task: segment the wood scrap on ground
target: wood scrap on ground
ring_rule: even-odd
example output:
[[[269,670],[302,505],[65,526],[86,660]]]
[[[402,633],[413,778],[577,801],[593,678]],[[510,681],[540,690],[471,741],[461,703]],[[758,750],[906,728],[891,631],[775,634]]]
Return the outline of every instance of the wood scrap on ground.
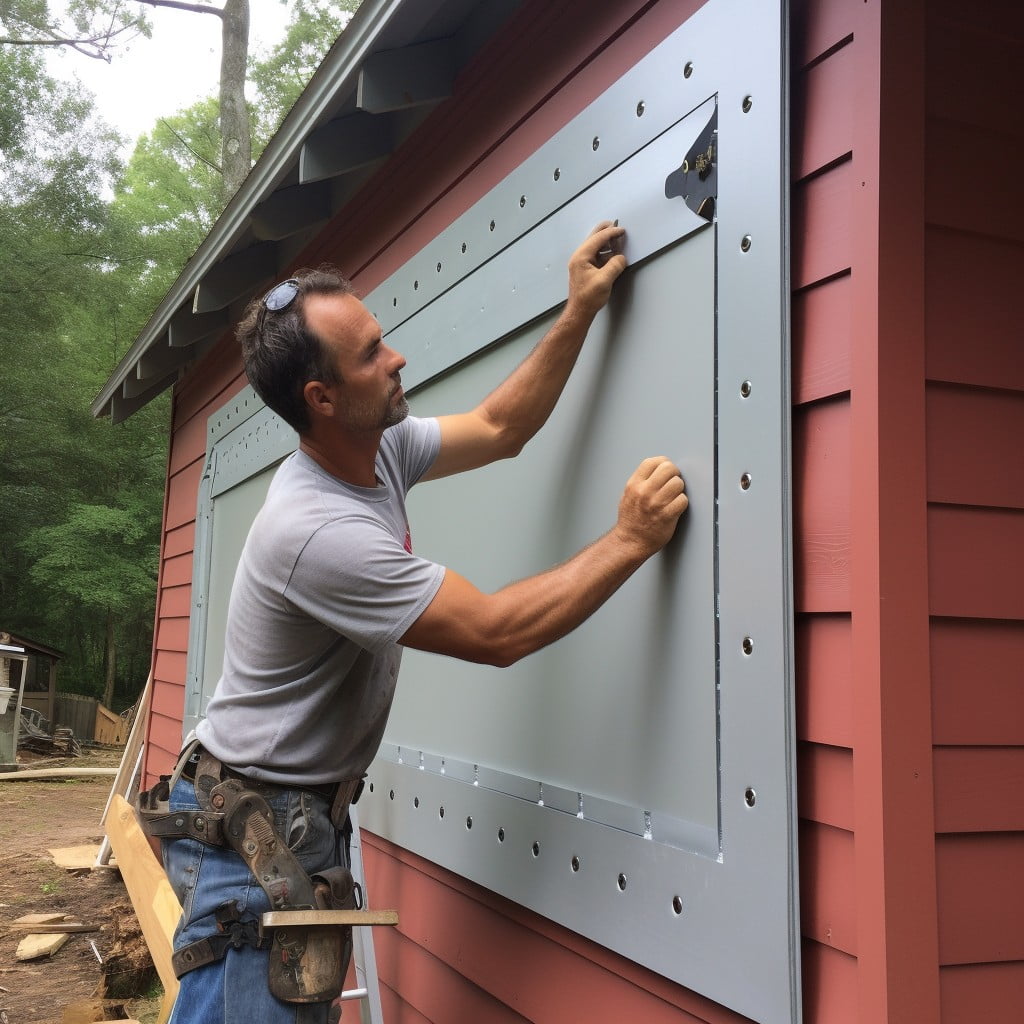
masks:
[[[99,844],[87,844],[72,847],[52,848],[48,850],[56,866],[71,871],[85,869],[92,870],[98,866],[96,862],[98,853],[100,848]]]
[[[6,772],[0,772],[0,782],[9,781],[28,781],[45,779],[87,777],[115,777],[118,769],[106,767],[69,767],[67,768],[29,769]]]

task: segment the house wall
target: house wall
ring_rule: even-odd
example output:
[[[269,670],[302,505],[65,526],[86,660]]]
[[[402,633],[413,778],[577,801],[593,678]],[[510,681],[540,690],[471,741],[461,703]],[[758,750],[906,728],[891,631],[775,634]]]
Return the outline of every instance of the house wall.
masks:
[[[1024,56],[1024,11],[1018,3],[988,3],[972,9],[949,0],[928,3],[926,42],[924,289],[926,384],[927,525],[938,908],[938,950],[943,1024],[1017,1021],[1024,1003],[1024,939],[1019,928],[1024,906],[1019,877],[1024,858],[1024,806],[1014,792],[1024,773],[1024,489],[1020,440],[1024,435],[1024,328],[1021,321],[1020,281],[1024,280],[1024,204],[1020,199],[1019,171],[1024,153],[1024,120],[1010,90]],[[969,149],[984,154],[985,176],[977,188],[957,189],[937,165],[946,154]]]
[[[1023,268],[1021,208],[1009,180],[1022,132],[1009,70],[1021,66],[1022,15],[1009,2],[974,5],[968,17],[953,0],[922,1],[792,0],[792,355],[796,646],[804,1012],[807,1024],[1010,1021],[1024,996],[1024,952],[1016,925],[1024,909],[1012,873],[1024,860],[1021,807],[1012,790],[1021,777],[1024,726],[1022,565],[1024,506],[1017,441],[1024,422],[1024,367],[1012,308]],[[699,2],[529,3],[457,84],[456,96],[416,133],[298,262],[336,259],[369,292],[698,8]],[[737,1024],[740,1017],[378,838],[367,835],[364,850],[373,903],[401,908],[400,928],[377,931],[375,942],[388,1022],[662,1020]],[[180,742],[197,491],[205,453],[205,419],[243,385],[237,353],[228,337],[175,388],[147,764],[149,778],[168,770]]]

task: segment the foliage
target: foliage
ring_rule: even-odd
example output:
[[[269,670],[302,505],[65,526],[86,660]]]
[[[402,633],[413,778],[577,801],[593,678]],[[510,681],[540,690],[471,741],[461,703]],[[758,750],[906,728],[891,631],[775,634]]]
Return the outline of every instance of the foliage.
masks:
[[[150,663],[168,428],[168,394],[160,397],[117,426],[91,418],[90,405],[222,209],[218,99],[213,96],[158,122],[139,140],[126,167],[118,159],[119,138],[96,115],[91,98],[76,85],[55,81],[46,72],[38,48],[5,46],[0,37],[0,244],[5,257],[5,276],[0,282],[0,627],[60,649],[65,655],[58,678],[62,689],[101,696],[108,669],[116,667],[115,711],[135,701]],[[337,35],[346,15],[325,0],[298,0],[287,36],[266,55],[250,63],[257,151],[262,148]],[[0,3],[0,34],[13,31],[13,10],[26,23],[46,17],[46,0]],[[66,8],[87,15],[104,7],[101,0],[83,0]]]
[[[112,48],[140,35],[149,35],[151,30],[141,10],[118,0],[67,0],[63,3],[52,4],[44,0],[5,0],[0,6],[0,43],[12,47],[61,47],[74,50],[89,57],[109,61]]]

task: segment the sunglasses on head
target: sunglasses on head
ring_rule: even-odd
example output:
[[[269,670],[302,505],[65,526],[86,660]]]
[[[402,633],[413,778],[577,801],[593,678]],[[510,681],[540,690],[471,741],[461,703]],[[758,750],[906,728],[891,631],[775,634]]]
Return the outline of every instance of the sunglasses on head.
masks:
[[[277,312],[287,309],[300,293],[300,285],[298,279],[290,278],[278,284],[265,294],[262,300],[257,322],[257,330],[261,330],[267,312]]]

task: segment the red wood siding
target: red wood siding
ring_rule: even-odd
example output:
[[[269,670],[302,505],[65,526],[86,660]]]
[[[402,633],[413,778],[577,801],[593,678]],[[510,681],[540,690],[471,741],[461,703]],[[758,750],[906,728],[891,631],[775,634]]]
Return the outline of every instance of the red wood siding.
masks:
[[[1024,11],[1018,3],[990,3],[968,10],[951,0],[928,4],[925,214],[925,277],[928,543],[929,547],[937,879],[943,1024],[1005,1024],[1019,1020],[1024,999],[1024,948],[1020,928],[1024,905],[1019,876],[1024,859],[1024,816],[1018,794],[1024,777],[1024,484],[1019,441],[1024,434],[1024,364],[1019,296],[1024,265],[1024,215],[1017,178],[1024,147],[1024,124],[1007,91],[1024,57]],[[961,196],[933,161],[968,141],[992,163],[992,172],[971,197]],[[963,73],[948,74],[952,58]]]

